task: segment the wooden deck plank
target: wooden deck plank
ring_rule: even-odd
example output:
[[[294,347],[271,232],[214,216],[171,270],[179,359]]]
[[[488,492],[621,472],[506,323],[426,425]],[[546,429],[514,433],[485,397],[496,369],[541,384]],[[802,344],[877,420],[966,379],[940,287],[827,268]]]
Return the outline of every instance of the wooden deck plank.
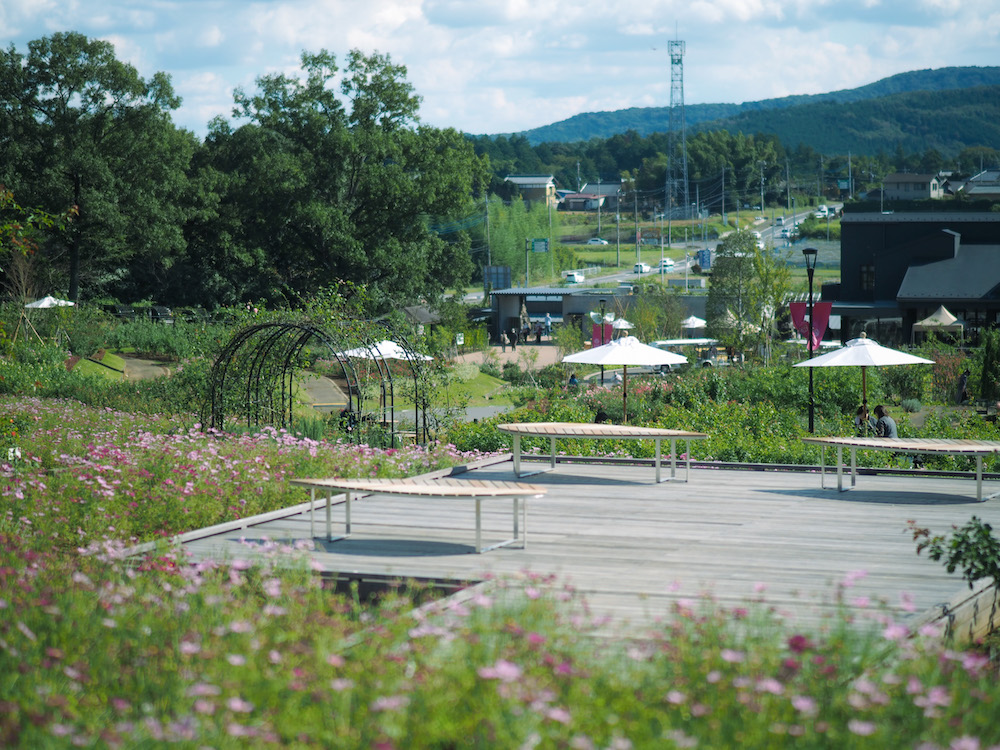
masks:
[[[886,598],[899,618],[910,618],[961,593],[966,584],[924,556],[918,556],[906,523],[910,519],[939,533],[976,515],[993,525],[1000,524],[1000,499],[977,503],[969,497],[974,481],[926,476],[868,476],[863,487],[844,494],[819,489],[818,473],[694,469],[691,483],[651,485],[637,481],[649,468],[582,463],[562,464],[533,483],[547,490],[545,497],[528,499],[528,548],[501,548],[479,556],[467,554],[474,543],[469,502],[386,496],[355,501],[351,509],[356,532],[350,539],[332,543],[319,540],[310,556],[326,569],[358,575],[473,580],[489,575],[520,575],[525,569],[571,582],[587,599],[594,613],[640,627],[668,614],[678,601],[710,591],[720,603],[736,606],[756,597],[755,587],[766,586],[765,598],[804,624],[815,624],[832,611],[837,582],[853,571],[868,571],[848,590],[849,597]],[[309,516],[307,512],[184,544],[194,556],[245,557],[253,551],[239,543],[240,538],[292,542],[309,538]],[[509,536],[511,513],[505,504],[483,506],[483,540]],[[462,476],[468,481],[514,482],[510,461],[476,469]],[[325,498],[317,498],[315,533],[325,534]],[[900,608],[900,592],[912,594],[918,613],[912,614]],[[332,508],[335,530],[343,509]]]

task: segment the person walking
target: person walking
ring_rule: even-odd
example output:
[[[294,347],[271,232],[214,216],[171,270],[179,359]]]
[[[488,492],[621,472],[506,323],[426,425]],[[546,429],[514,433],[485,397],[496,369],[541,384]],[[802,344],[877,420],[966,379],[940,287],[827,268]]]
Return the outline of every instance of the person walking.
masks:
[[[881,404],[875,407],[874,413],[876,418],[875,429],[875,433],[877,437],[895,438],[899,437],[896,423],[890,415],[887,407]]]
[[[508,335],[508,340],[510,344],[512,351],[516,351],[516,347],[518,339],[518,333],[516,328],[512,328]]]

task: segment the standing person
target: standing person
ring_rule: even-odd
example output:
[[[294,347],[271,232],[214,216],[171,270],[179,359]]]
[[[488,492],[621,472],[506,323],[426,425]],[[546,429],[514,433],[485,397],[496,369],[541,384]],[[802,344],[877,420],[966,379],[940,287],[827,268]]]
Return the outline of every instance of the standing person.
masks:
[[[960,406],[970,399],[967,389],[968,382],[970,374],[970,370],[966,368],[959,379],[957,389],[957,402]]]
[[[508,340],[512,349],[512,351],[516,351],[516,347],[518,339],[518,334],[517,329],[512,327],[508,335]]]
[[[501,330],[499,336],[502,352],[504,353],[506,352],[507,338],[507,333]]]
[[[876,418],[875,431],[877,437],[898,438],[898,433],[897,426],[893,418],[889,414],[888,408],[883,405],[877,405],[874,412]]]
[[[552,333],[552,321],[550,313],[546,312],[544,319],[544,333],[547,337],[551,337]]]

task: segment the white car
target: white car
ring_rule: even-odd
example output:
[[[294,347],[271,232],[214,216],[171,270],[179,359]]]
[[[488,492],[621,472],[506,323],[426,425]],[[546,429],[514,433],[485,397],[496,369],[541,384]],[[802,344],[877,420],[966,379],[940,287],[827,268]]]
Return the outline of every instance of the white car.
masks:
[[[651,268],[648,264],[642,263],[636,263],[633,268],[633,273],[640,274],[647,273],[651,272]]]
[[[572,284],[585,282],[585,277],[584,273],[576,271],[563,271],[563,277],[566,282]]]
[[[816,208],[815,214],[817,218],[826,218],[828,215],[828,207],[825,205],[821,205]]]
[[[608,241],[598,237],[594,237],[589,239],[587,243],[589,245],[609,245]]]
[[[661,258],[660,264],[660,268],[661,272],[664,271],[671,270],[674,268],[675,262],[672,258]]]

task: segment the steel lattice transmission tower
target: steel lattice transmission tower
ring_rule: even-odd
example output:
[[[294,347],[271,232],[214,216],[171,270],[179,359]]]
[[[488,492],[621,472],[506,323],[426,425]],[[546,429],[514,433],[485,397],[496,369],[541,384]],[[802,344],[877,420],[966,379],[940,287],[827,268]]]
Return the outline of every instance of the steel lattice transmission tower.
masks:
[[[685,42],[678,40],[668,41],[671,63],[671,77],[669,149],[670,194],[667,199],[683,206],[683,216],[689,217],[691,208],[686,147],[686,131],[684,109],[683,58],[685,51]],[[678,178],[674,165],[679,152],[681,166],[681,174]],[[680,141],[679,148],[677,143],[678,133]]]

